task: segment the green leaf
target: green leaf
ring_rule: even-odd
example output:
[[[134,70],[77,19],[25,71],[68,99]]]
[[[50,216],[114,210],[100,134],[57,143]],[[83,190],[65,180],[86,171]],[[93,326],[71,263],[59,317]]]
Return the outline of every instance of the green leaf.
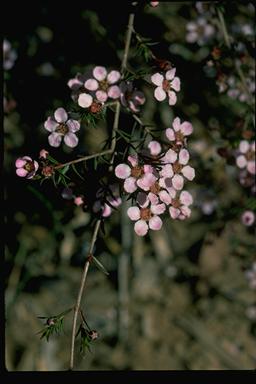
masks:
[[[98,268],[99,269],[104,273],[104,274],[109,275],[109,273],[101,263],[95,256],[92,256],[92,258],[95,264]]]

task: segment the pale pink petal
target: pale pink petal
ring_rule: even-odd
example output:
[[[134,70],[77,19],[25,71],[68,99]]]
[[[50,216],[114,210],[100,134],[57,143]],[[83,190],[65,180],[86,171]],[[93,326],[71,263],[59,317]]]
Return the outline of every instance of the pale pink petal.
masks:
[[[162,75],[159,73],[155,73],[155,74],[151,76],[151,79],[152,83],[158,86],[161,86],[163,82],[164,78],[163,75]]]
[[[70,132],[77,132],[80,128],[80,123],[76,120],[71,119],[69,120],[68,120],[66,124],[68,127]]]
[[[26,160],[22,158],[18,158],[15,163],[15,166],[18,168],[22,168],[27,162]]]
[[[176,72],[176,68],[171,68],[173,69],[168,70],[165,75],[166,79],[168,80],[172,80],[174,77]]]
[[[189,180],[191,181],[193,180],[195,176],[195,172],[194,168],[191,168],[193,167],[186,165],[188,166],[183,167],[183,169],[181,171],[184,176]]]
[[[50,145],[54,147],[59,147],[61,142],[62,136],[58,133],[54,132],[48,136],[48,140],[49,144]]]
[[[147,234],[148,230],[148,226],[146,222],[147,221],[141,220],[140,220],[135,223],[134,228],[135,231],[138,236],[145,236]]]
[[[140,209],[138,207],[134,206],[129,208],[128,207],[127,213],[128,217],[132,220],[136,220],[136,221],[140,219]]]
[[[76,147],[78,144],[78,138],[74,133],[70,132],[68,132],[64,137],[64,141],[66,145],[72,148]]]
[[[247,165],[247,161],[244,155],[241,155],[236,158],[236,163],[239,168],[243,168]]]
[[[111,215],[112,211],[111,207],[107,204],[105,202],[102,214],[103,217],[109,217]]]
[[[140,105],[142,105],[145,103],[145,99],[146,100],[144,95],[143,92],[139,91],[134,91],[133,96],[134,100]]]
[[[98,90],[100,91],[96,91],[96,96],[97,100],[103,103],[107,100],[108,96],[106,92],[104,91]]]
[[[188,163],[189,159],[189,152],[185,149],[181,149],[181,151],[179,153],[179,163],[184,165]]]
[[[180,90],[180,79],[177,77],[175,77],[171,83],[171,88],[172,88],[177,92],[181,91]]]
[[[156,179],[156,178],[153,174],[149,173],[146,173],[142,178],[137,180],[137,185],[142,189],[145,191],[148,191],[153,184],[155,183]]]
[[[157,195],[151,192],[149,192],[148,196],[148,200],[150,201],[152,205],[155,205],[159,203],[159,199],[158,199]]]
[[[120,88],[116,85],[112,86],[108,89],[108,96],[114,99],[116,99],[120,97]]]
[[[247,169],[249,173],[254,175],[256,174],[255,165],[255,161],[248,161],[247,165]]]
[[[38,170],[39,166],[38,162],[37,161],[33,161],[35,169],[34,172],[36,172]]]
[[[149,201],[148,196],[145,192],[139,192],[137,195],[136,202],[143,208],[147,207],[149,205]]]
[[[120,79],[121,75],[119,71],[114,70],[110,72],[107,76],[107,80],[109,84],[113,84],[117,82]]]
[[[92,96],[88,94],[84,93],[81,93],[78,98],[78,104],[80,107],[87,108],[92,105],[93,100]]]
[[[67,113],[64,108],[59,108],[55,111],[54,115],[55,119],[58,123],[65,123],[67,121],[68,117]]]
[[[256,146],[256,145],[255,141],[251,143],[250,147],[251,151],[255,152]]]
[[[172,183],[173,187],[177,190],[181,190],[182,189],[184,184],[184,180],[182,176],[176,174],[172,179]]]
[[[72,78],[74,79],[70,79],[67,84],[69,88],[70,88],[74,91],[79,89],[83,84],[81,81],[76,78]]]
[[[74,204],[78,206],[80,206],[84,204],[84,202],[83,197],[79,196],[78,196],[74,198]]]
[[[153,173],[154,169],[151,165],[147,164],[146,163],[143,167],[144,172],[147,173]]]
[[[115,169],[115,174],[118,178],[123,179],[124,179],[128,178],[131,174],[131,168],[126,164],[119,164]]]
[[[49,131],[50,132],[56,131],[55,130],[59,124],[51,117],[48,117],[44,124],[45,129]]]
[[[168,127],[165,131],[166,137],[169,139],[167,140],[174,141],[175,139],[175,134],[173,129],[169,128]]]
[[[137,156],[131,155],[129,157],[128,155],[128,160],[132,166],[133,167],[137,166],[138,162],[138,160]]]
[[[170,195],[167,191],[163,190],[159,192],[159,197],[161,201],[167,205],[171,204],[172,199]]]
[[[175,132],[179,131],[181,128],[180,119],[181,118],[177,117],[173,120],[172,126],[173,126]]]
[[[167,164],[163,166],[161,171],[160,172],[160,176],[163,177],[172,177],[174,173],[173,174],[173,169],[171,164]]]
[[[84,86],[86,88],[91,91],[93,91],[97,90],[99,86],[98,82],[94,79],[89,79],[85,81]]]
[[[154,92],[154,94],[155,98],[159,101],[161,101],[165,100],[166,96],[166,92],[164,91],[162,87],[157,87]]]
[[[150,152],[152,156],[159,155],[161,151],[161,146],[159,142],[152,140],[154,141],[149,142],[148,147],[150,150]]]
[[[239,145],[239,151],[242,153],[246,153],[249,149],[250,146],[248,141],[244,140],[242,140]]]
[[[173,199],[176,197],[177,191],[172,187],[168,187],[167,190],[170,195]]]
[[[179,198],[180,202],[184,205],[188,206],[192,204],[193,203],[193,199],[192,195],[188,192],[186,191],[182,191]]]
[[[16,174],[20,177],[26,177],[28,173],[28,171],[23,168],[20,168],[16,169]]]
[[[149,221],[149,228],[153,230],[160,230],[161,228],[163,223],[162,222],[161,218],[157,216],[153,216]]]
[[[175,219],[179,216],[180,212],[180,210],[171,206],[169,209],[170,216],[174,219]]]
[[[32,161],[32,158],[28,156],[23,156],[23,159],[27,161]]]
[[[185,206],[181,206],[180,208],[181,212],[185,217],[186,218],[190,217],[191,215],[191,209],[187,206],[183,205]]]
[[[137,190],[136,179],[133,177],[128,177],[125,181],[123,186],[125,191],[129,193],[132,193],[136,191]]]
[[[168,101],[169,105],[171,105],[171,106],[176,104],[177,98],[176,94],[174,94],[176,93],[172,91],[168,91],[169,100]]]
[[[99,81],[101,81],[105,79],[107,75],[107,71],[105,67],[101,66],[96,66],[93,71],[93,76]]]
[[[193,128],[192,124],[186,121],[185,121],[180,125],[180,129],[184,136],[188,136],[189,135],[193,132]]]
[[[177,159],[178,155],[177,154],[174,150],[170,149],[166,152],[165,157],[165,161],[169,163],[174,163]]]
[[[161,214],[165,211],[166,207],[167,206],[163,203],[161,204],[153,205],[152,204],[150,208],[152,213],[156,215],[160,215]]]

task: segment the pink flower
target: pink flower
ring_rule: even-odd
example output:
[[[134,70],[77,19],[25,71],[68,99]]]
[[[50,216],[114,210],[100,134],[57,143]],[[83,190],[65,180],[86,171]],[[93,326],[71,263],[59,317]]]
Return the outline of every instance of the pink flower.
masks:
[[[115,85],[120,79],[121,75],[119,71],[113,70],[108,73],[105,67],[101,66],[96,66],[93,70],[93,74],[94,78],[91,78],[85,81],[84,87],[90,91],[95,91],[96,99],[102,103],[106,102],[108,98],[116,99],[120,97],[120,91],[119,86]]]
[[[246,168],[249,173],[253,175],[255,175],[256,174],[255,165],[255,142],[252,142],[251,144],[247,141],[246,140],[242,140],[239,145],[239,152],[236,161],[237,166],[241,169]]]
[[[45,159],[46,159],[49,154],[49,152],[44,149],[42,149],[39,154],[39,157]]]
[[[80,206],[84,204],[84,198],[82,196],[78,196],[74,198],[74,203],[75,205]]]
[[[120,100],[123,106],[129,108],[132,112],[136,113],[140,111],[139,107],[145,103],[145,98],[144,94],[140,91],[134,89],[133,84],[132,82],[126,82],[122,81],[120,84]]]
[[[173,129],[171,128],[167,128],[165,132],[167,138],[171,141],[175,141],[177,145],[182,145],[184,142],[184,138],[189,135],[193,132],[193,128],[192,124],[186,121],[184,121],[181,125],[180,118],[176,117],[173,121],[172,125]]]
[[[155,74],[151,76],[151,79],[152,83],[156,85],[157,87],[154,92],[154,96],[158,101],[162,101],[166,99],[166,96],[170,97],[169,98],[169,105],[175,105],[177,100],[176,94],[173,90],[177,91],[176,92],[180,91],[180,79],[177,77],[175,77],[176,68],[172,68],[165,73],[165,79],[163,75],[159,73],[155,73]]]
[[[133,156],[128,156],[128,160],[132,166],[123,163],[116,166],[115,171],[115,175],[119,178],[124,180],[124,190],[129,193],[132,193],[136,191],[138,187],[144,190],[144,191],[148,191],[153,184],[155,183],[156,179],[152,172],[152,167],[147,165],[139,165],[137,157]]]
[[[201,16],[194,21],[189,22],[186,26],[187,31],[186,40],[187,42],[192,43],[196,43],[200,45],[200,46],[204,45],[213,37],[215,33],[215,29],[213,25],[209,24],[205,17]]]
[[[138,236],[143,236],[147,234],[149,228],[153,230],[160,230],[162,226],[162,221],[160,217],[158,215],[162,214],[165,210],[165,204],[159,204],[155,205],[151,205],[151,207],[141,208],[140,208],[136,206],[130,207],[127,211],[128,216],[131,220],[136,221],[134,228],[135,231]]]
[[[190,217],[191,213],[189,206],[193,203],[193,199],[191,194],[190,193],[186,191],[182,191],[180,194],[179,198],[176,198],[172,200],[171,205],[169,209],[170,216],[174,219],[178,219],[183,220],[186,218]]]
[[[68,119],[68,115],[64,108],[58,108],[55,112],[54,117],[48,117],[44,124],[45,129],[52,133],[48,137],[49,144],[54,147],[59,147],[63,136],[64,137],[64,141],[66,145],[72,148],[78,145],[78,139],[74,132],[77,132],[80,128],[80,123],[76,120]]]
[[[247,210],[242,214],[241,218],[242,222],[245,226],[252,226],[255,220],[255,215],[253,211]]]
[[[158,1],[151,1],[150,4],[152,7],[157,7],[159,3]]]
[[[17,58],[17,54],[16,52],[12,47],[9,41],[5,39],[4,38],[3,45],[3,66],[4,70],[9,70],[13,67],[14,63]]]
[[[88,108],[92,105],[93,101],[93,97],[90,94],[86,93],[80,93],[78,97],[78,105],[83,108]]]
[[[22,157],[17,159],[15,163],[16,168],[16,174],[21,177],[26,177],[24,178],[31,179],[35,175],[39,167],[38,163],[30,157],[28,156],[24,156]]]

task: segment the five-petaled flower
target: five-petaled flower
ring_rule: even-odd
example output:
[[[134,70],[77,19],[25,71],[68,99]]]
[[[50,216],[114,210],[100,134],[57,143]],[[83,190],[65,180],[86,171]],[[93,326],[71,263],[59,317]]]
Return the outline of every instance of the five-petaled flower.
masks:
[[[19,158],[18,158],[15,163],[16,168],[16,174],[21,177],[25,177],[25,178],[29,179],[33,178],[37,171],[39,167],[38,161],[32,160],[32,158],[28,156],[24,156]]]
[[[159,101],[161,101],[165,100],[168,95],[169,101],[169,105],[175,105],[177,100],[177,97],[175,92],[173,91],[179,92],[180,90],[180,81],[179,77],[175,77],[176,69],[177,68],[172,68],[165,73],[165,76],[159,73],[158,72],[151,76],[151,80],[153,84],[157,86],[157,87],[154,92],[154,94],[155,98]]]
[[[247,140],[242,140],[239,145],[239,152],[236,161],[237,166],[241,169],[246,168],[249,173],[253,175],[255,175],[256,171],[255,170],[255,141],[250,144]]]
[[[157,230],[161,229],[162,225],[162,220],[158,215],[162,214],[165,211],[166,207],[164,203],[159,204],[154,204],[156,205],[151,204],[150,206],[144,207],[133,206],[127,209],[127,213],[130,219],[136,222],[134,226],[134,229],[137,235],[141,236],[145,236],[147,233],[149,228],[153,230]]]
[[[68,119],[68,115],[64,108],[58,108],[55,112],[54,117],[48,117],[44,124],[45,129],[52,133],[48,137],[49,144],[54,147],[59,147],[61,143],[63,137],[66,145],[72,148],[78,145],[78,139],[75,133],[80,129],[80,125],[79,121],[72,119]]]

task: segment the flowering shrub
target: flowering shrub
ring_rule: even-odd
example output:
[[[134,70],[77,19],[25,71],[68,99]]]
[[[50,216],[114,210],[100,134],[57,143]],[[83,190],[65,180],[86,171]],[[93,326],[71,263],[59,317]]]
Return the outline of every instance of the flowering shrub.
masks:
[[[128,295],[134,295],[140,304],[149,295],[152,302],[155,296],[170,297],[167,314],[162,315],[165,320],[172,311],[173,321],[196,340],[204,340],[204,325],[208,322],[221,323],[215,315],[222,307],[232,314],[232,299],[253,325],[255,321],[255,301],[248,293],[248,300],[238,293],[242,285],[254,288],[253,237],[256,210],[254,117],[255,73],[252,50],[255,46],[253,26],[247,21],[241,26],[235,18],[226,25],[227,6],[198,2],[193,5],[150,2],[146,4],[131,4],[126,34],[122,17],[114,22],[118,31],[115,37],[97,20],[97,11],[87,10],[80,15],[89,31],[85,51],[78,46],[70,47],[75,63],[63,61],[61,39],[57,34],[53,44],[60,43],[56,59],[48,52],[50,62],[39,65],[35,72],[42,83],[35,82],[34,94],[42,87],[40,102],[25,98],[21,91],[34,83],[23,79],[21,63],[33,56],[38,40],[47,51],[53,34],[40,26],[26,49],[14,40],[4,41],[4,102],[7,162],[17,187],[10,192],[17,196],[17,189],[24,190],[22,201],[28,201],[28,213],[24,202],[22,208],[27,214],[19,214],[19,204],[8,204],[9,209],[17,212],[9,215],[16,224],[15,235],[21,245],[17,252],[17,269],[10,273],[10,298],[15,297],[15,278],[30,276],[27,271],[48,276],[55,271],[61,274],[63,264],[70,274],[83,264],[84,268],[75,305],[72,295],[61,294],[72,307],[56,315],[42,316],[44,324],[39,334],[48,341],[54,334],[61,335],[66,316],[73,313],[70,359],[70,369],[74,369],[76,344],[79,338],[81,355],[86,353],[102,337],[113,342],[117,335],[104,328],[103,323],[118,324],[118,340],[127,341],[129,317],[144,317],[139,327],[153,340],[151,318],[145,318],[140,309],[131,316]],[[88,296],[104,301],[104,321],[93,314],[94,308],[87,300],[85,312],[82,297],[90,265],[102,271],[118,290],[118,312],[100,293],[95,279],[95,290],[88,286]],[[37,229],[35,223],[49,214],[49,232],[57,241],[53,244],[41,235],[44,250],[42,264],[38,259],[32,233]],[[25,226],[23,217],[28,217],[28,252],[22,241],[21,223]],[[223,367],[237,367],[230,356],[220,352]],[[158,286],[173,287],[163,294],[149,289],[146,284],[153,288],[154,280]],[[150,17],[163,28],[151,29],[152,39],[143,36],[152,24]],[[250,19],[251,7],[241,4],[245,20]],[[192,312],[199,313],[198,323],[189,320]],[[188,291],[185,302],[179,294],[183,288]],[[34,199],[40,206],[31,215]],[[100,333],[89,326],[92,321]],[[134,323],[134,335],[137,328],[137,319]],[[139,23],[145,16],[145,26]],[[93,49],[89,48],[89,41],[93,41]],[[197,329],[203,329],[202,334],[198,335]],[[48,267],[50,257],[54,263]],[[77,282],[77,276],[71,280]]]

